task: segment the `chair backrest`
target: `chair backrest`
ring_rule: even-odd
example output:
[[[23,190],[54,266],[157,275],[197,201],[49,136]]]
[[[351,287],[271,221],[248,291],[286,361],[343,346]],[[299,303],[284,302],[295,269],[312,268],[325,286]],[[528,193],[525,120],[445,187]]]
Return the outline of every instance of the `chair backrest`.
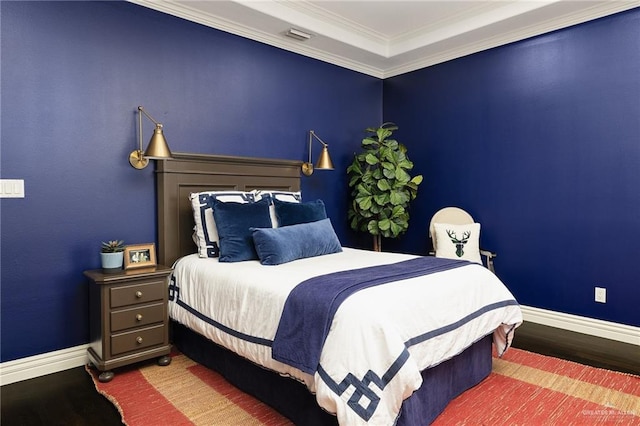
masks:
[[[457,207],[445,207],[434,214],[431,220],[429,228],[429,235],[431,239],[434,252],[437,248],[435,234],[434,223],[445,223],[459,225],[473,224],[474,221],[471,215],[462,209]]]

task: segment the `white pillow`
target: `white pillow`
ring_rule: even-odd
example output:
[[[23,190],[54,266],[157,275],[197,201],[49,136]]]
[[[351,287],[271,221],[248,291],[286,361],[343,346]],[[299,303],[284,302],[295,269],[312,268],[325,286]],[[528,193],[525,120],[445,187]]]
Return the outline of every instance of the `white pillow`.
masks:
[[[271,200],[276,199],[280,201],[296,203],[301,203],[302,199],[301,192],[299,191],[293,191],[267,190],[253,190],[251,193],[254,195],[255,201],[258,201],[265,197],[269,197],[269,210],[272,224],[274,228],[280,227],[279,226],[275,212],[274,202]]]
[[[195,235],[194,240],[198,247],[198,253],[200,257],[219,257],[219,239],[212,208],[214,199],[223,202],[250,203],[255,202],[255,197],[253,193],[240,191],[210,191],[190,194],[190,198],[194,215],[195,229]]]
[[[436,242],[436,257],[466,260],[482,264],[479,246],[480,224],[476,223],[464,225],[458,225],[442,223],[434,223]]]

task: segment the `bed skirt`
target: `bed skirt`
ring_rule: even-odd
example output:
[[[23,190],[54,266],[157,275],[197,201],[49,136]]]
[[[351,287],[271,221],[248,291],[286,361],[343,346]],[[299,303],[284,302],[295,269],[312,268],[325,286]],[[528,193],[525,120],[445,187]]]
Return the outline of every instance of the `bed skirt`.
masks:
[[[264,402],[299,426],[319,426],[338,425],[336,417],[326,412],[317,405],[314,395],[309,392],[304,384],[261,367],[216,344],[199,334],[178,323],[171,321],[172,342],[178,350],[195,361],[218,372],[236,387]],[[444,409],[450,401],[488,376],[492,367],[491,344],[491,335],[487,335],[459,355],[432,368],[422,371],[423,386],[404,402],[400,417],[397,426],[422,426],[430,424]]]

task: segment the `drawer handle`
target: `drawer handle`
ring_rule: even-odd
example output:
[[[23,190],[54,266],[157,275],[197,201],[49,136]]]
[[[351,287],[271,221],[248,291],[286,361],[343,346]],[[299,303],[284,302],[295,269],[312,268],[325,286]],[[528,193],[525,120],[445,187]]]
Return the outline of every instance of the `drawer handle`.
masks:
[[[136,338],[136,342],[139,344],[141,344],[143,342],[143,338],[139,336]]]
[[[136,320],[139,321],[141,321],[143,317],[142,314],[137,314],[136,316]]]
[[[138,298],[141,298],[143,294],[142,293],[141,291],[136,291],[135,295],[137,299]]]

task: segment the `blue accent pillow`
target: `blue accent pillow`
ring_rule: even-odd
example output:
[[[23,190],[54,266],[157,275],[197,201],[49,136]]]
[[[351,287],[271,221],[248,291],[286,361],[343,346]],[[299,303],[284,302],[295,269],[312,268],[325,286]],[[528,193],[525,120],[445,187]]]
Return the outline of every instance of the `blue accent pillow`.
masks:
[[[276,200],[288,202],[293,203],[298,203],[302,202],[302,197],[300,191],[292,191],[270,190],[254,190],[250,193],[254,196],[254,202],[267,197],[270,201],[270,211],[272,223],[272,227],[279,227],[278,223],[277,218],[275,214],[275,207],[272,200]]]
[[[267,198],[253,203],[241,203],[213,201],[213,211],[219,238],[220,253],[219,262],[234,262],[259,259],[253,244],[251,228],[259,227],[264,228],[272,228],[269,210],[269,202]]]
[[[195,229],[194,240],[198,247],[198,253],[200,257],[219,257],[219,238],[213,214],[213,203],[215,200],[224,202],[251,203],[255,201],[253,193],[232,190],[224,191],[208,191],[190,194],[190,198],[194,215]]]
[[[298,203],[284,202],[277,199],[273,199],[275,210],[275,214],[279,227],[312,222],[327,218],[325,206],[322,200],[310,201],[312,202]]]
[[[342,252],[342,247],[329,218],[318,221],[275,228],[252,228],[254,246],[262,265],[277,265],[299,259],[334,253]]]

